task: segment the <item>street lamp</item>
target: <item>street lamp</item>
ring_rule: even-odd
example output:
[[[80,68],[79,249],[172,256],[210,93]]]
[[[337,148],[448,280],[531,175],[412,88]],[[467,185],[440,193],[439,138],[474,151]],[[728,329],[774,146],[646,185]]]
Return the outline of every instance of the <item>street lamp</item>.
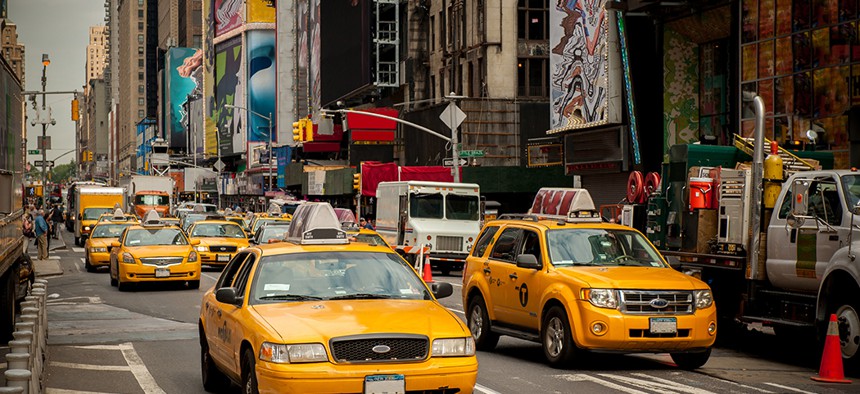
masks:
[[[47,125],[46,121],[50,121],[50,119],[41,119],[45,115],[46,107],[46,74],[47,66],[51,63],[48,54],[42,54],[42,61],[43,67],[41,81],[42,93],[42,106],[40,116],[40,120],[42,125],[42,146],[38,147],[42,150],[42,178],[43,192],[47,190],[46,153],[47,148],[46,141],[46,133]]]
[[[247,111],[264,119],[268,121],[268,133],[269,137],[268,150],[268,175],[269,185],[268,190],[271,191],[273,190],[272,179],[272,153],[273,149],[272,132],[272,115],[270,112],[268,117],[249,109],[244,107],[227,104],[223,107],[233,109],[241,109]]]

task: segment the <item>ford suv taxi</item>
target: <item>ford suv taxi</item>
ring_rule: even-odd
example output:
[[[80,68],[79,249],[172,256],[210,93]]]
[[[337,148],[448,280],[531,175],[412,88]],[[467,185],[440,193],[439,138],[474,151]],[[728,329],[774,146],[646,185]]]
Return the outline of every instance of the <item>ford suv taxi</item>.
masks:
[[[225,268],[213,288],[204,293],[199,321],[203,386],[208,391],[216,391],[227,386],[231,380],[240,384],[244,393],[272,392],[403,393],[408,392],[471,393],[476,381],[478,364],[475,355],[474,339],[465,324],[436,300],[451,295],[453,288],[447,283],[425,284],[408,263],[387,246],[350,241],[338,223],[331,206],[326,203],[306,203],[297,208],[286,242],[254,246],[239,252]]]
[[[188,231],[189,238],[193,241],[200,242],[195,246],[195,250],[199,253],[201,264],[208,265],[218,265],[222,266],[226,265],[237,251],[247,248],[250,245],[246,234],[239,224],[226,220],[204,220],[192,224]]]
[[[462,293],[468,324],[479,350],[492,350],[503,334],[541,343],[546,358],[552,365],[564,365],[581,355],[583,350],[625,353],[668,352],[679,367],[693,370],[707,363],[716,334],[716,310],[709,287],[701,281],[672,269],[648,240],[639,231],[625,226],[603,223],[593,208],[590,196],[582,189],[571,189],[581,194],[574,202],[568,216],[549,217],[539,214],[492,221],[485,225],[469,257],[464,272]]]
[[[184,232],[176,226],[163,224],[155,211],[149,211],[142,224],[130,226],[122,234],[118,240],[111,243],[110,256],[110,283],[121,291],[130,290],[132,285],[148,282],[175,281],[188,283],[188,287],[192,289],[200,288],[201,264],[198,254],[193,248],[200,241],[189,241]]]

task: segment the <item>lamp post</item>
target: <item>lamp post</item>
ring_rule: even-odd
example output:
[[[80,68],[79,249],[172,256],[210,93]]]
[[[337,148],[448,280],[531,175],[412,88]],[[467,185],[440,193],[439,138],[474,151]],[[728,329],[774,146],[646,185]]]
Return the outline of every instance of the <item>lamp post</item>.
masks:
[[[42,126],[42,146],[38,147],[42,150],[42,174],[43,196],[47,189],[46,156],[46,133],[47,125],[46,120],[51,121],[48,119],[40,119]],[[40,115],[44,116],[44,112],[46,111],[46,70],[50,62],[48,54],[42,54],[42,61],[43,67],[41,81],[42,93],[42,106]]]
[[[268,134],[269,138],[268,147],[268,180],[269,185],[268,190],[271,191],[273,190],[272,179],[272,153],[273,149],[272,132],[272,115],[270,112],[268,117],[244,107],[227,104],[223,107],[234,109],[241,109],[258,116],[268,121]]]

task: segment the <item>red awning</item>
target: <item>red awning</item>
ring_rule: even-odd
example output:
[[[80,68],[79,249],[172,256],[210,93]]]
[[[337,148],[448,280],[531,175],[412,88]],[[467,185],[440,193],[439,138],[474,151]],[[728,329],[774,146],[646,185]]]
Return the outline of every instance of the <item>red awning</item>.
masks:
[[[411,180],[422,181],[453,182],[452,168],[437,166],[414,166],[412,167],[400,167],[400,180],[405,181],[413,181]]]
[[[451,173],[451,168],[438,166],[419,166],[399,167],[393,163],[365,162],[361,164],[361,195],[376,197],[376,190],[380,182],[401,181],[422,181],[453,182],[453,177]]]

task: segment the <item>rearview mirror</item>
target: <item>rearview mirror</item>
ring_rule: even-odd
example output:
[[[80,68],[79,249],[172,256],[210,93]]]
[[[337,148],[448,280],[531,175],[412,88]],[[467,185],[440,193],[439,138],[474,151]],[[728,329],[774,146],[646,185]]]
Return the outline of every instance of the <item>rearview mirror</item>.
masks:
[[[791,186],[790,192],[791,194],[791,214],[795,216],[806,216],[808,213],[808,190],[810,186],[809,180],[801,179],[797,179]]]
[[[516,265],[520,268],[533,269],[537,270],[541,268],[541,264],[537,260],[536,256],[532,254],[519,254],[516,259]]]
[[[791,213],[790,212],[786,219],[787,224],[790,228],[797,229],[801,227],[805,222],[805,218],[803,217],[799,217],[793,215],[795,214]]]
[[[190,245],[195,246],[200,244],[202,242],[198,239],[194,239],[190,241]]]
[[[112,248],[120,247],[121,246],[120,242],[116,241],[112,241],[111,244],[110,244]]]
[[[224,288],[220,288],[216,291],[215,296],[217,301],[219,302],[237,306],[241,306],[242,302],[242,297],[239,297],[237,293],[237,289],[232,287],[228,287]]]
[[[448,297],[453,294],[453,287],[450,283],[444,282],[430,282],[430,287],[436,299],[440,299]]]
[[[851,210],[854,215],[860,215],[860,201],[858,201],[858,202]]]

